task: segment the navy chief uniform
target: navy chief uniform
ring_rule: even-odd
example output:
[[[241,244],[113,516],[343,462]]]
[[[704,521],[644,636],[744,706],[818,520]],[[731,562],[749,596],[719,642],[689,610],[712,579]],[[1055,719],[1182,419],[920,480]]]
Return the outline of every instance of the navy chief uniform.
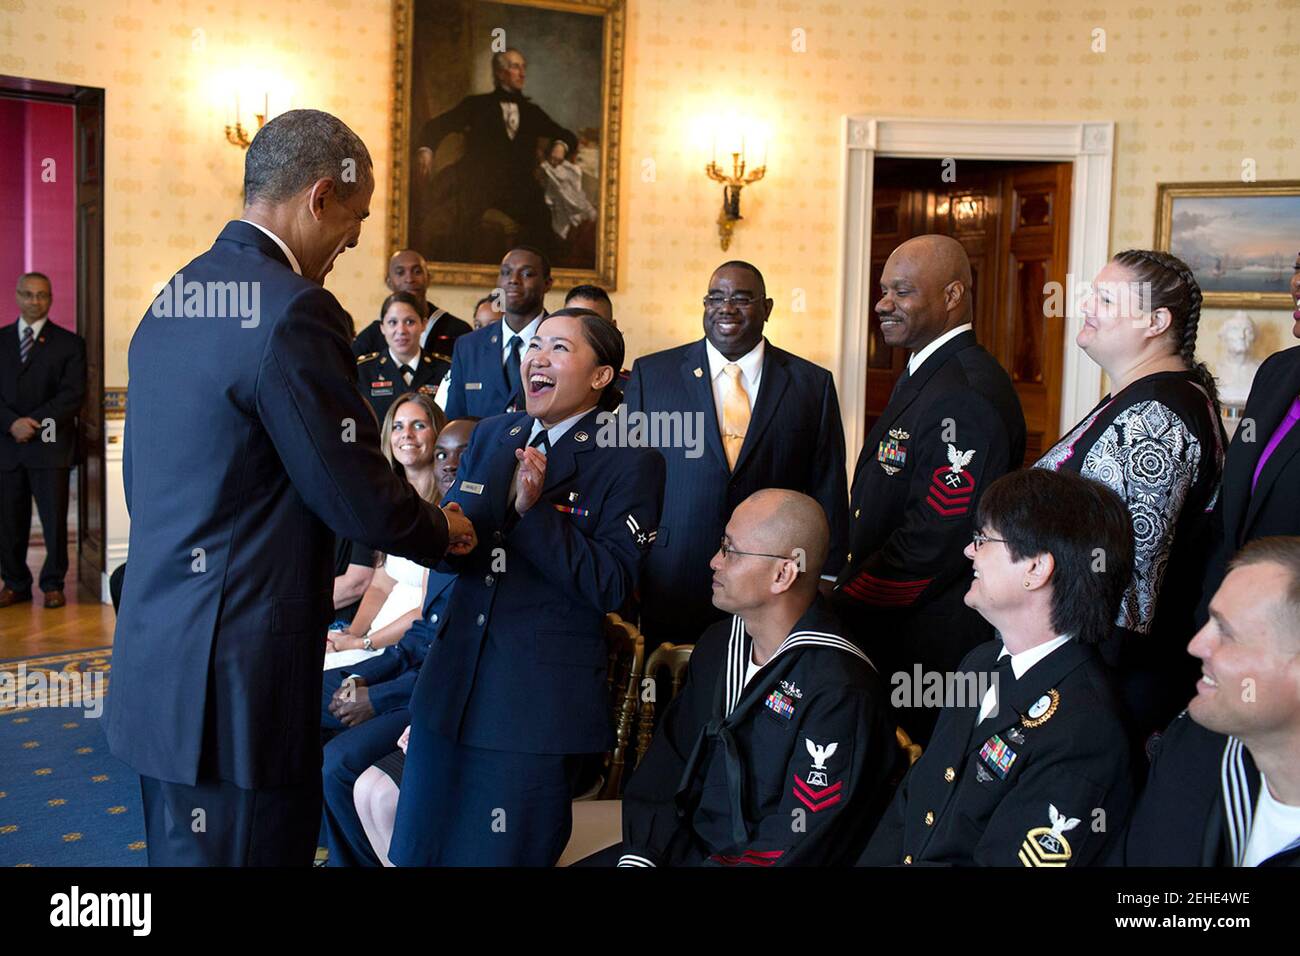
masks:
[[[573,789],[584,755],[606,751],[612,744],[611,712],[606,683],[608,654],[603,631],[604,614],[619,609],[637,586],[643,556],[652,543],[662,504],[664,463],[657,450],[600,446],[598,439],[600,406],[545,427],[525,412],[498,416],[478,424],[448,498],[462,508],[480,535],[477,549],[445,565],[459,572],[442,635],[430,648],[410,705],[412,726],[389,858],[398,865],[554,865],[569,838]],[[544,483],[536,500],[520,516],[516,503],[520,451],[539,448],[545,456]],[[591,312],[585,314],[618,340],[617,354],[605,354],[600,365],[620,368],[622,336]],[[546,337],[568,311],[563,309],[541,326],[540,336]]]
[[[227,223],[211,249],[186,265],[166,287],[179,301],[157,298],[132,337],[123,473],[131,524],[130,559],[114,641],[113,686],[105,730],[112,753],[140,773],[148,851],[151,864],[311,864],[319,826],[321,799],[319,714],[325,629],[331,620],[333,534],[424,563],[435,563],[467,526],[421,500],[382,458],[374,418],[356,387],[347,313],[321,284],[339,250],[355,244],[374,184],[366,147],[341,121],[317,110],[282,113],[261,129],[246,155],[247,220]],[[323,145],[342,142],[365,172],[351,191],[328,177],[312,180]],[[216,314],[208,310],[216,297],[225,304]]]

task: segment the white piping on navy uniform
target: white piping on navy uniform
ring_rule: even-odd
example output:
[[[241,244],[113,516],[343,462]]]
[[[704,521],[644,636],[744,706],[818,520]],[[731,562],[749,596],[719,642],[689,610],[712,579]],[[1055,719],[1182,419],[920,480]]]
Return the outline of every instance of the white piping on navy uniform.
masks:
[[[747,669],[744,622],[739,615],[734,615],[728,650],[724,707],[724,716],[729,715],[739,700],[744,684],[744,676]]]
[[[618,861],[617,866],[622,867],[630,867],[655,868],[655,864],[646,858],[631,854],[624,854]]]
[[[1229,737],[1222,759],[1221,772],[1225,809],[1234,866],[1241,866],[1252,822],[1253,808],[1249,806],[1249,793],[1241,753],[1242,744],[1237,738]]]
[[[779,655],[791,647],[812,645],[832,647],[852,654],[865,662],[875,670],[875,665],[857,646],[840,636],[823,632],[804,631],[791,633],[778,648],[773,658]]]

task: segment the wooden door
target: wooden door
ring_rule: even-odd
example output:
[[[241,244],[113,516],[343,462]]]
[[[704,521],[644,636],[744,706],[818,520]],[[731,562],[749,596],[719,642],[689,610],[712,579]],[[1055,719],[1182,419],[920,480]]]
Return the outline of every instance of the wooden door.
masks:
[[[103,173],[104,95],[102,90],[79,89],[74,97],[75,117],[78,317],[77,327],[86,344],[87,371],[86,392],[79,420],[80,464],[78,468],[78,573],[82,588],[96,599],[102,599],[102,576],[106,566],[106,541],[105,440],[103,400],[104,389],[103,278]]]
[[[1026,463],[1031,463],[1059,437],[1064,318],[1044,315],[1049,282],[1066,282],[1071,163],[1020,164],[958,160],[955,182],[944,182],[939,160],[881,160],[877,162],[871,249],[871,293],[878,298],[880,276],[889,254],[906,239],[928,233],[950,235],[962,244],[970,260],[972,273],[972,316],[977,339],[1006,368],[1021,399],[1027,424]],[[866,430],[870,429],[884,409],[895,382],[905,366],[908,355],[885,344],[872,313],[867,361]]]

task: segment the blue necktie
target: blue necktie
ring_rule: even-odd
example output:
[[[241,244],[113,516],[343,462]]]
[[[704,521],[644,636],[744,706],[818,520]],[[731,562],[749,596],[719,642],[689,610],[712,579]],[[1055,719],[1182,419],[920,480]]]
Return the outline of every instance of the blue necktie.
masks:
[[[30,326],[24,329],[20,345],[20,360],[23,367],[27,364],[34,345],[34,335]]]

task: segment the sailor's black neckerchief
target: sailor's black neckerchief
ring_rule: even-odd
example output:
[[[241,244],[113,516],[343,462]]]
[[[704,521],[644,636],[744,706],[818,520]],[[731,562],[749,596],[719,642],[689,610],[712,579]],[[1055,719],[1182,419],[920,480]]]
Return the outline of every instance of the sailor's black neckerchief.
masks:
[[[745,683],[745,672],[751,660],[753,638],[746,632],[743,620],[738,615],[733,617],[725,667],[720,679],[712,717],[701,730],[688,759],[675,798],[678,816],[683,817],[687,814],[694,777],[711,740],[718,740],[723,752],[731,806],[732,836],[737,845],[746,845],[751,837],[744,817],[743,770],[732,731],[763,698],[762,691],[793,668],[798,656],[789,652],[798,648],[810,646],[829,647],[856,656],[874,668],[870,660],[858,647],[839,635],[815,628],[826,625],[828,616],[816,600],[795,625],[792,631],[749,683]]]

